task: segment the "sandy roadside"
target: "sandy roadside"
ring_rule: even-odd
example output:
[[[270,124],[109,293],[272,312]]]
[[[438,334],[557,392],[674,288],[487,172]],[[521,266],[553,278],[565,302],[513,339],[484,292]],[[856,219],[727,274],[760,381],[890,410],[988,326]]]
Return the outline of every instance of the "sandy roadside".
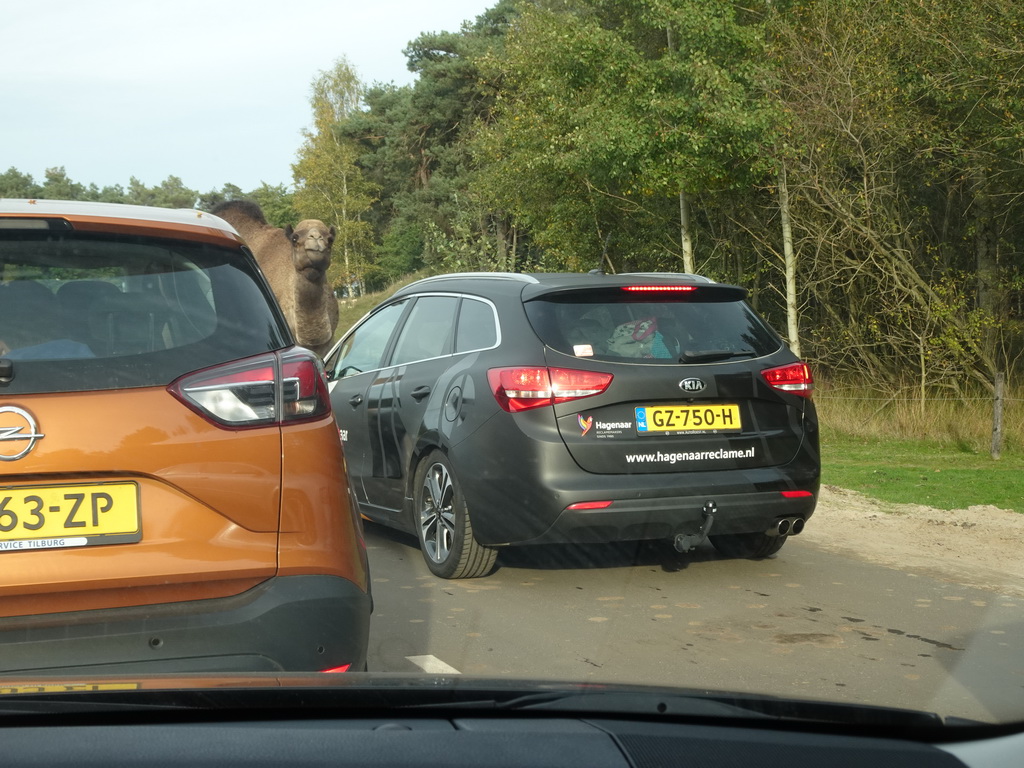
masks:
[[[973,506],[964,510],[946,511],[920,505],[879,502],[856,492],[823,485],[816,511],[800,538],[828,550],[859,556],[871,562],[929,572],[949,581],[1008,594],[1024,595],[1024,515],[990,506]]]

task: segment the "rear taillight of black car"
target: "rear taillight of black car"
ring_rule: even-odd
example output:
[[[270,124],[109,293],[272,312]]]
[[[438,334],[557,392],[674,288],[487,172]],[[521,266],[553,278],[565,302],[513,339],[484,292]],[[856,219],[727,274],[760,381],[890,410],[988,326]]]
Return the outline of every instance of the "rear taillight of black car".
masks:
[[[769,385],[778,390],[804,397],[811,398],[814,387],[813,377],[808,364],[801,362],[764,370],[760,372]]]
[[[539,366],[518,366],[520,367],[497,368],[488,370],[488,379],[493,395],[503,410],[513,413],[589,397],[603,393],[609,386],[614,376],[600,372]]]
[[[171,384],[167,389],[190,408],[208,420],[222,427],[238,429],[271,425],[281,425],[317,419],[330,412],[329,396],[321,361],[312,353],[300,347],[280,352],[272,352],[187,374]]]

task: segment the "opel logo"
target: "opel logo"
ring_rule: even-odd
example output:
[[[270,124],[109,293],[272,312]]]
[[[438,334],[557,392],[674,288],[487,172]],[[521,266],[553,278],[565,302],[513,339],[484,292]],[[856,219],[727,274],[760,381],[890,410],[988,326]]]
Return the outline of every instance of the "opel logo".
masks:
[[[679,386],[684,392],[695,393],[703,391],[706,387],[705,381],[698,378],[688,378],[679,382]]]
[[[14,461],[23,457],[31,451],[37,441],[45,436],[38,431],[36,421],[31,414],[24,409],[14,406],[0,406],[0,461]]]

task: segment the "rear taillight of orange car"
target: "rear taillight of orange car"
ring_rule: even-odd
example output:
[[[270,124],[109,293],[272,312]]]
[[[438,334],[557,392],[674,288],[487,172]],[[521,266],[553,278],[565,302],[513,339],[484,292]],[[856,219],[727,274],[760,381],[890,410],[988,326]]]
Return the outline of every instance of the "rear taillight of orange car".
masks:
[[[330,412],[329,396],[321,362],[309,351],[298,347],[282,352],[273,352],[187,374],[168,386],[169,391],[191,409],[219,426],[236,429],[272,425],[279,425],[317,419]]]
[[[500,406],[506,411],[514,413],[547,405],[566,402],[599,394],[605,391],[612,381],[613,375],[600,372],[558,368],[521,366],[488,370],[488,378],[492,392]]]
[[[808,364],[801,362],[786,365],[761,371],[764,378],[773,388],[803,397],[811,397],[814,387],[813,377]]]

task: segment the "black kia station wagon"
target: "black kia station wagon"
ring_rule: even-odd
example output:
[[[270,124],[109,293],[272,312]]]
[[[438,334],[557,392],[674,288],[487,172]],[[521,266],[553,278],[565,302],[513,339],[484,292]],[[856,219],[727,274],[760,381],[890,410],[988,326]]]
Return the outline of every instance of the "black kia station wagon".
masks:
[[[727,557],[762,558],[779,551],[789,536],[799,534],[814,510],[820,483],[819,441],[811,371],[745,301],[745,289],[689,274],[547,274],[471,273],[429,277],[402,288],[348,331],[326,357],[332,401],[345,449],[350,484],[360,511],[367,519],[417,535],[429,569],[442,578],[480,577],[492,572],[499,549],[514,545],[666,540],[685,553],[707,540]]]

